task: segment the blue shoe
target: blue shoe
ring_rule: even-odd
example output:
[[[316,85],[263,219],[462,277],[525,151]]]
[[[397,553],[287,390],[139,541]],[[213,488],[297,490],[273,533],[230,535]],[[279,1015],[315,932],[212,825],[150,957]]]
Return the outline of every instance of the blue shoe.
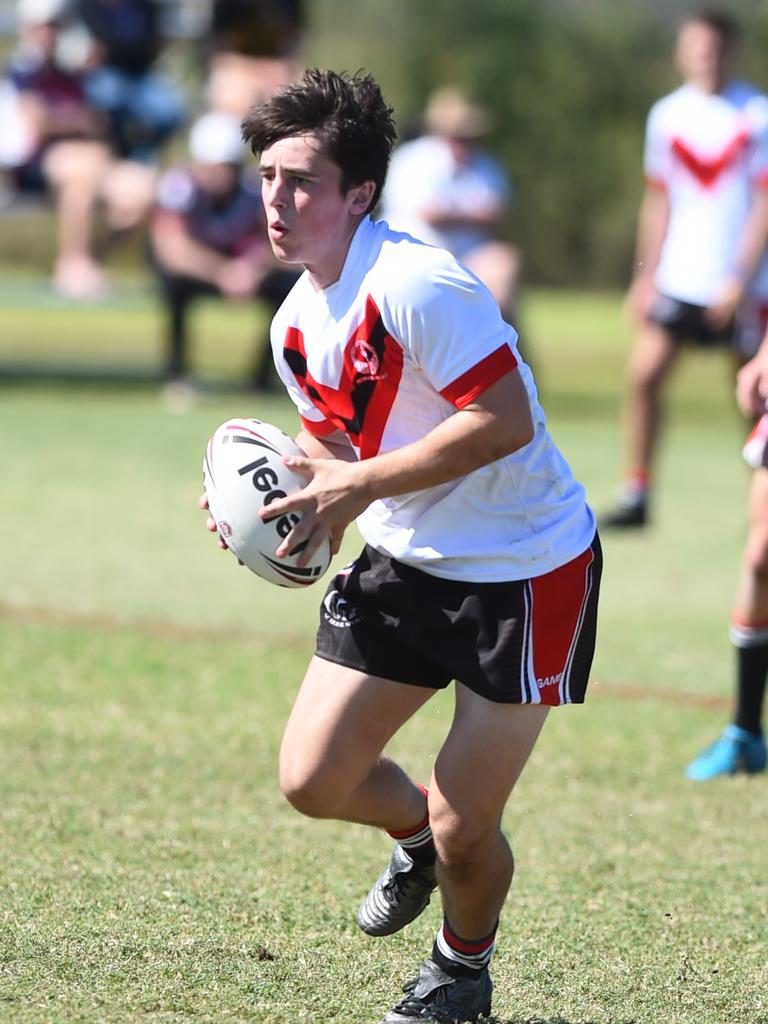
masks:
[[[765,770],[768,757],[765,740],[762,736],[757,736],[735,725],[728,725],[717,740],[694,759],[688,766],[685,775],[693,781],[706,781],[722,775],[731,775],[739,773],[758,773]]]

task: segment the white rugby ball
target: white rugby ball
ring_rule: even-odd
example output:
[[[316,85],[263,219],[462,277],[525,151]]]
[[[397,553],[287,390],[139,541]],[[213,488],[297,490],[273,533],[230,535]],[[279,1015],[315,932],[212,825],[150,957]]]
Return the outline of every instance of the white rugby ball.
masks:
[[[330,542],[326,537],[305,568],[297,565],[301,550],[278,559],[274,552],[300,519],[299,513],[286,513],[266,522],[259,517],[259,511],[274,501],[301,490],[308,479],[283,465],[282,456],[304,454],[291,438],[274,425],[250,418],[234,418],[219,426],[208,442],[203,463],[203,479],[210,512],[225,543],[244,565],[261,578],[280,586],[295,588],[311,585],[325,573],[331,561]]]

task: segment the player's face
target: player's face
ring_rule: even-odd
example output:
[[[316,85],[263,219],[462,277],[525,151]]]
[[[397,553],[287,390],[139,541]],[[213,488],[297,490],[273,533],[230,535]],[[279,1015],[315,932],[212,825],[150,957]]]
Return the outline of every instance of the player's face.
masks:
[[[302,264],[320,287],[326,287],[338,279],[353,234],[371,199],[374,189],[374,182],[367,182],[342,194],[341,187],[342,170],[323,151],[321,143],[312,133],[281,139],[262,152],[260,160],[263,199],[267,217],[269,238],[275,255],[282,261]]]
[[[679,69],[685,79],[716,85],[723,77],[727,53],[721,34],[707,24],[691,21],[681,27],[677,43],[676,58]]]

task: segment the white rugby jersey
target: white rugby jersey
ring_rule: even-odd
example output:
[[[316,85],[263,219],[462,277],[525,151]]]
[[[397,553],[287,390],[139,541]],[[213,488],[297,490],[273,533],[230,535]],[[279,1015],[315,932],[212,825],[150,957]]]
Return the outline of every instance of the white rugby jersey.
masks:
[[[317,437],[344,430],[361,460],[416,442],[517,365],[530,400],[535,434],[529,445],[507,457],[442,485],[374,501],[356,522],[365,541],[381,552],[443,578],[473,581],[503,581],[540,576],[573,559],[592,542],[596,523],[581,488],[548,433],[531,374],[516,352],[516,333],[503,319],[488,290],[447,252],[391,230],[385,222],[364,218],[353,237],[339,281],[318,292],[305,272],[273,319],[271,335],[276,367],[300,413],[304,428]]]
[[[699,305],[711,304],[738,259],[739,241],[756,187],[768,187],[768,99],[745,82],[731,82],[719,94],[708,94],[688,83],[657,102],[650,110],[647,125],[644,164],[648,184],[666,189],[669,196],[670,218],[655,282],[660,293]]]

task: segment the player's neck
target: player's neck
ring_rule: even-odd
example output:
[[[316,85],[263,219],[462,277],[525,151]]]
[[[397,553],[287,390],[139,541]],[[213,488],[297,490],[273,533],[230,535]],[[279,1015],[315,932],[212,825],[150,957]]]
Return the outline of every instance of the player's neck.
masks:
[[[715,95],[721,92],[724,88],[727,81],[727,77],[723,75],[702,75],[700,76],[692,76],[687,79],[687,84],[708,95]]]
[[[316,291],[322,291],[332,286],[340,279],[353,238],[361,222],[362,217],[351,222],[339,243],[332,251],[309,263],[303,264]]]

